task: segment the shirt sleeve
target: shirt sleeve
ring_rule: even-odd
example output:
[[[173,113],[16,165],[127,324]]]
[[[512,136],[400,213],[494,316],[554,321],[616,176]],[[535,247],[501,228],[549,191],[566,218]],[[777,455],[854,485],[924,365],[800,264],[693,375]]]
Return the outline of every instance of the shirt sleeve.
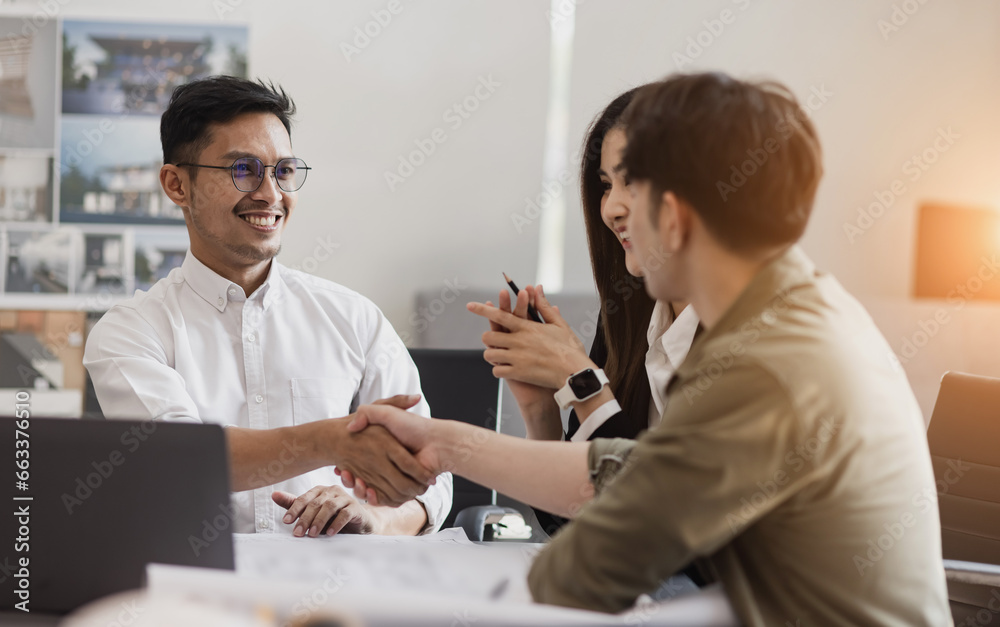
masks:
[[[167,352],[154,328],[134,308],[118,307],[109,311],[99,320],[90,333],[86,344],[83,362],[91,377],[102,411],[107,419],[152,419],[181,422],[201,422],[197,406],[188,393],[183,378],[168,362]]]
[[[365,371],[352,411],[358,406],[396,395],[421,393],[419,373],[406,347],[389,322],[376,308],[374,338],[367,351]],[[432,533],[439,530],[451,510],[453,495],[453,481],[451,473],[446,472],[438,476],[435,484],[429,487],[425,493],[416,497],[426,510],[427,522],[420,534]],[[431,418],[431,410],[425,399],[421,398],[420,402],[409,411],[425,417]]]
[[[697,557],[708,556],[735,539],[748,526],[777,507],[814,477],[814,469],[788,467],[786,459],[803,437],[784,389],[765,369],[752,364],[735,364],[706,391],[691,396],[682,389],[673,390],[664,421],[632,445],[623,440],[595,440],[589,454],[591,476],[599,495],[537,557],[529,574],[529,587],[537,602],[609,612],[621,611],[631,606],[639,595],[655,590],[658,584]]]

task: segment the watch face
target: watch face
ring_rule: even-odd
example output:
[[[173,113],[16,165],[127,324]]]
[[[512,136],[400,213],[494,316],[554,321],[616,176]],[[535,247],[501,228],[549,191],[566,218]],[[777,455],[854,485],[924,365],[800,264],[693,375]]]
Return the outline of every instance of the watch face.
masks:
[[[570,387],[577,399],[583,399],[600,391],[603,387],[596,374],[592,369],[587,369],[569,378],[568,382]]]

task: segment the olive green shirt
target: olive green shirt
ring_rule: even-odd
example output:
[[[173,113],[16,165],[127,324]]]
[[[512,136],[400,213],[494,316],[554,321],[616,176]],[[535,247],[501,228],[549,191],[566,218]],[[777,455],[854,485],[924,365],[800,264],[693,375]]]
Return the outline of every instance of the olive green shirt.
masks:
[[[532,595],[540,602],[611,612],[628,609],[640,594],[653,591],[661,581],[693,561],[722,584],[738,616],[745,625],[805,626],[810,625],[947,625],[951,624],[942,560],[936,490],[921,412],[890,348],[863,307],[829,275],[820,273],[797,246],[763,268],[716,325],[699,337],[668,387],[669,398],[661,423],[635,441],[594,440],[588,457],[597,496],[538,556],[528,577]]]

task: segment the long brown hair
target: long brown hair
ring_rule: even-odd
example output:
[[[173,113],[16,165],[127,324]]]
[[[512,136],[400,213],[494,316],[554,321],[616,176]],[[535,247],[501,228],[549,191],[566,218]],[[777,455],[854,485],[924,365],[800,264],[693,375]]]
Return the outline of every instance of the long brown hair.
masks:
[[[643,279],[630,275],[626,267],[624,249],[616,236],[606,225],[601,216],[601,200],[605,191],[599,175],[602,144],[608,132],[621,126],[621,116],[639,88],[634,88],[616,97],[595,120],[588,131],[582,151],[581,168],[581,195],[593,273],[601,304],[601,324],[607,351],[607,358],[604,368],[616,397],[623,409],[624,418],[633,437],[648,427],[648,409],[650,401],[650,390],[645,368],[645,355],[647,351],[647,331],[655,301],[646,294]]]

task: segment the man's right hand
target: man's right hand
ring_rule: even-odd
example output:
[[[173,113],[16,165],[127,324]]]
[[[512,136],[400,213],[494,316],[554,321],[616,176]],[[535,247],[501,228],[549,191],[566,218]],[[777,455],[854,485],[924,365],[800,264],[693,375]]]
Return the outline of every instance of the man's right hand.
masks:
[[[410,413],[392,404],[375,404],[360,407],[346,428],[354,435],[362,434],[371,430],[386,431],[401,445],[413,453],[418,464],[436,475],[448,470],[444,444],[447,439],[436,436],[434,429],[447,427],[450,421],[430,420]],[[350,468],[340,465],[336,473],[342,477],[347,488],[353,488],[357,497],[367,499],[370,504],[385,505],[375,483],[378,478],[365,474],[364,470]]]
[[[356,422],[356,417],[366,408],[390,409],[406,414],[405,409],[411,407],[419,401],[419,395],[408,396],[400,395],[361,408],[352,421],[352,417],[333,420],[337,432],[334,437],[338,474],[344,471],[368,479],[367,487],[374,492],[378,504],[396,507],[425,492],[429,485],[433,484],[438,473],[428,469],[384,427],[378,426],[362,430],[348,428],[348,423]],[[426,418],[413,416],[422,422],[430,422]]]

